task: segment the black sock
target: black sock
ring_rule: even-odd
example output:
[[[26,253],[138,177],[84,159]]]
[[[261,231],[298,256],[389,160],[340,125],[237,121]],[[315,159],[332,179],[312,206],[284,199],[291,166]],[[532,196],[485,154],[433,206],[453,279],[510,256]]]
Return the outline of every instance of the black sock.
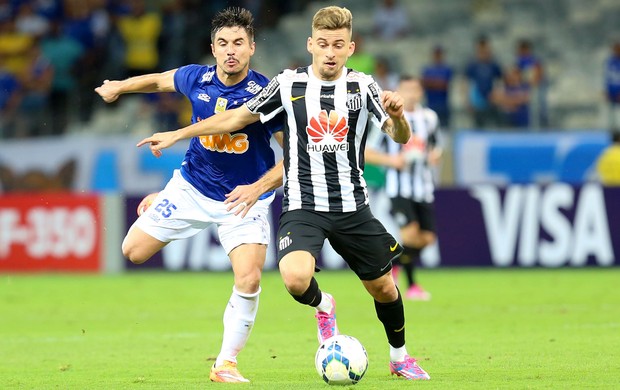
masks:
[[[311,280],[310,285],[306,291],[300,296],[295,295],[291,294],[294,299],[299,302],[310,306],[315,307],[320,304],[321,300],[322,293],[318,286],[317,280],[313,277]]]
[[[420,256],[421,250],[417,248],[407,246],[403,246],[404,250],[403,256],[407,255],[407,258],[411,260],[403,266],[406,271],[406,275],[409,287],[415,284],[415,266],[419,260]]]
[[[398,297],[394,302],[386,303],[382,303],[374,301],[376,312],[379,319],[383,324],[390,345],[395,348],[399,348],[405,345],[405,319],[403,302],[399,290],[398,292]]]

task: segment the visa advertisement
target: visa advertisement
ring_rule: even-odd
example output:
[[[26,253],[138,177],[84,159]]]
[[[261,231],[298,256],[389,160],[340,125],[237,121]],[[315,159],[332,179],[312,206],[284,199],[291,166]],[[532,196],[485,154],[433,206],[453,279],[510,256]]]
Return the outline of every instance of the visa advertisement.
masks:
[[[548,267],[620,266],[620,188],[606,188],[594,183],[577,186],[561,183],[545,185],[513,185],[503,188],[488,184],[476,185],[466,189],[442,189],[436,193],[437,229],[441,266]]]

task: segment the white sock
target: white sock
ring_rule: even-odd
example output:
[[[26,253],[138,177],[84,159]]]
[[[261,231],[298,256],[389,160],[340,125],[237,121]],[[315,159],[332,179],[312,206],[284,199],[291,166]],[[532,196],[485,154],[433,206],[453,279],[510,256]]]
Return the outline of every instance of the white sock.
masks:
[[[329,313],[333,309],[332,300],[329,298],[332,296],[324,292],[322,292],[321,300],[320,304],[316,307],[317,311],[319,311]]]
[[[256,317],[259,301],[260,287],[256,293],[250,294],[241,293],[234,288],[224,313],[223,320],[224,328],[223,339],[221,349],[216,361],[216,366],[223,364],[224,359],[235,363],[238,354],[245,345],[251,332]]]
[[[399,348],[395,348],[390,345],[390,361],[395,362],[403,361],[405,360],[405,356],[408,355],[405,345]]]

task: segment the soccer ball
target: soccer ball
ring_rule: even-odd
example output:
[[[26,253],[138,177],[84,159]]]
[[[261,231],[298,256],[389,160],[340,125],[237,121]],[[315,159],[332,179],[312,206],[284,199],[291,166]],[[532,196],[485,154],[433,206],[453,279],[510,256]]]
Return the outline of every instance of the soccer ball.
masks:
[[[348,385],[355,384],[361,380],[367,370],[368,364],[368,359],[366,351],[362,344],[354,337],[346,335],[336,335],[324,341],[318,348],[315,358],[315,364],[317,371],[326,383],[333,385]]]

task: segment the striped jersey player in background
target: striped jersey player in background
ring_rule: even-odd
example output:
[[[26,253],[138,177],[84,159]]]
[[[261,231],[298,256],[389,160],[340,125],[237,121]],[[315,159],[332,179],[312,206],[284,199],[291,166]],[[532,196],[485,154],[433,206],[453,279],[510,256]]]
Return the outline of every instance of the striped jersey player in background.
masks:
[[[162,191],[157,194],[150,207],[140,216],[127,233],[122,245],[123,254],[134,263],[142,264],[171,241],[190,237],[216,223],[220,242],[229,256],[234,274],[234,287],[223,317],[224,332],[221,350],[211,370],[210,379],[217,382],[249,382],[237,370],[237,356],[248,340],[258,309],[261,275],[266,256],[266,247],[270,239],[270,226],[267,219],[270,204],[275,196],[273,191],[262,193],[253,209],[241,204],[249,218],[241,218],[235,210],[230,211],[225,203],[226,197],[237,185],[253,183],[275,164],[274,153],[269,144],[272,134],[281,141],[282,117],[266,123],[254,123],[229,134],[191,138],[183,163]],[[107,102],[115,101],[121,94],[139,92],[180,92],[190,100],[193,112],[192,123],[197,122],[242,105],[260,91],[270,80],[249,68],[249,61],[255,50],[253,19],[251,12],[241,8],[227,8],[214,17],[211,30],[212,52],[217,65],[188,65],[162,73],[139,76],[120,81],[107,81],[95,90]]]
[[[414,270],[422,249],[436,241],[434,206],[434,178],[432,169],[439,163],[442,152],[439,142],[439,123],[437,114],[432,110],[421,105],[424,91],[420,80],[411,76],[406,75],[401,77],[398,90],[404,100],[404,114],[412,128],[413,135],[406,144],[395,143],[383,133],[376,131],[371,133],[365,155],[367,162],[387,167],[385,191],[391,202],[391,214],[400,230],[400,238],[404,250],[392,270],[392,275],[397,283],[399,265],[405,269],[408,285],[406,297],[413,300],[429,300],[431,295],[416,282]]]
[[[338,333],[335,311],[335,301],[331,295],[321,291],[314,276],[317,259],[326,238],[344,259],[373,298],[377,315],[385,330],[389,344],[391,373],[411,380],[430,379],[428,375],[408,353],[405,344],[405,317],[402,297],[391,276],[391,261],[402,252],[402,248],[370,211],[367,187],[363,178],[364,150],[369,126],[379,127],[398,143],[407,143],[412,131],[403,114],[403,99],[396,92],[382,92],[372,77],[346,68],[345,63],[356,47],[351,40],[352,14],[345,8],[330,6],[319,10],[312,20],[312,36],[307,39],[307,49],[312,55],[312,65],[281,72],[254,98],[240,108],[173,132],[157,133],[141,141],[138,145],[150,144],[151,151],[156,155],[180,139],[206,134],[214,134],[237,129],[260,120],[265,122],[284,111],[287,124],[284,130],[284,201],[278,236],[278,256],[281,275],[289,293],[299,302],[316,308],[319,342]],[[277,187],[282,183],[282,170],[278,166],[252,185],[237,188],[228,199],[233,205],[243,202],[251,204],[257,195]]]

